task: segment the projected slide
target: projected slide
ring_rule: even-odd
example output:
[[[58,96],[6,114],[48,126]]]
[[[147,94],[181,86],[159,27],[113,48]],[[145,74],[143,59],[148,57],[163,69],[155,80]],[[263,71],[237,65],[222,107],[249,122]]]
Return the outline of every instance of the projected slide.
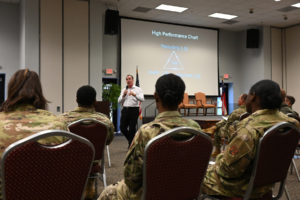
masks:
[[[125,78],[127,74],[131,74],[135,77],[137,66],[139,70],[139,79],[141,87],[145,94],[153,95],[156,79],[162,75],[168,73],[173,73],[182,77],[186,85],[186,92],[190,95],[200,91],[206,93],[206,95],[218,95],[218,34],[217,30],[160,23],[121,18],[121,69],[122,87],[126,86]]]

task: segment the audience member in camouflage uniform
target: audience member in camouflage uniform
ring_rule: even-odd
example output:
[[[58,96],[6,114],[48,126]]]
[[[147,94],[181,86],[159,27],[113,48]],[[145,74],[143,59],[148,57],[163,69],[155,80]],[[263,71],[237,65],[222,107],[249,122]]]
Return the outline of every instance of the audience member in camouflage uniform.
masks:
[[[290,106],[287,105],[285,101],[286,95],[286,94],[285,90],[281,89],[281,95],[283,100],[282,103],[280,107],[280,111],[285,114],[293,113],[293,111]]]
[[[114,135],[114,126],[113,124],[105,114],[101,113],[95,111],[94,105],[96,101],[96,92],[94,88],[90,86],[86,85],[81,87],[77,90],[76,99],[78,106],[75,110],[60,115],[60,119],[68,124],[75,121],[85,118],[92,118],[100,121],[104,123],[108,126],[108,133],[106,143],[108,145],[112,142]],[[94,198],[97,194],[94,193],[96,193],[95,184],[95,179],[91,177],[88,181],[87,186],[85,192],[85,199],[90,199]],[[100,164],[100,160],[96,160],[95,159],[94,164]]]
[[[59,116],[61,120],[65,121],[68,124],[75,121],[85,118],[92,118],[100,121],[104,123],[108,126],[108,134],[106,144],[108,145],[112,142],[114,135],[114,126],[112,122],[110,120],[105,114],[98,112],[96,112],[94,107],[96,100],[96,92],[94,88],[90,86],[86,85],[81,87],[77,90],[76,99],[78,106],[75,110],[69,112],[63,113],[63,114]]]
[[[229,140],[230,138],[230,126],[234,126],[239,120],[241,115],[245,113],[246,112],[246,108],[245,103],[247,96],[247,94],[243,94],[239,96],[238,102],[239,108],[235,109],[228,117],[227,120],[222,120],[216,124],[216,128],[214,134],[214,141],[215,149],[212,155],[214,157],[216,157],[221,151],[221,139],[223,138]]]
[[[286,121],[290,122],[300,127],[299,123],[295,120],[288,117],[279,111],[282,100],[278,84],[270,80],[262,80],[253,85],[250,90],[246,102],[246,106],[247,112],[252,114],[237,124],[237,131],[233,134],[230,142],[223,153],[219,154],[214,165],[209,166],[203,183],[202,190],[203,193],[211,195],[218,195],[230,197],[236,197],[244,195],[248,185],[252,169],[252,162],[254,159],[257,147],[258,141],[265,131],[279,122]],[[253,189],[252,198],[261,197],[272,189],[272,185],[268,185],[259,187]]]
[[[292,108],[292,106],[295,102],[295,98],[294,97],[290,95],[286,95],[285,99],[285,103],[291,108]]]
[[[282,89],[281,92],[282,97],[283,101],[280,108],[280,111],[285,114],[289,116],[290,117],[297,119],[299,121],[300,121],[299,114],[295,111],[293,110],[291,106],[286,103],[287,102],[289,101],[286,101],[286,94],[285,90]]]
[[[200,130],[200,126],[195,121],[188,119],[183,119],[177,110],[179,105],[182,101],[185,88],[185,85],[181,78],[173,74],[168,74],[160,77],[157,81],[155,87],[156,90],[154,95],[159,113],[155,120],[142,126],[137,132],[126,156],[124,167],[124,180],[109,186],[103,191],[98,200],[140,200],[142,194],[143,172],[144,149],[148,141],[154,137],[168,130],[176,127],[185,126],[191,127]],[[182,133],[176,137],[182,138],[186,138],[190,136]]]
[[[8,86],[8,96],[6,101],[2,105],[0,115],[0,157],[6,148],[12,143],[41,131],[51,129],[57,129],[66,130],[66,126],[65,123],[59,121],[57,117],[46,110],[47,101],[43,96],[41,84],[38,75],[34,72],[27,69],[23,70],[20,70],[15,73],[10,80]],[[50,137],[39,141],[42,144],[52,145],[62,143],[62,137]],[[0,195],[0,199],[2,199],[2,195]],[[0,187],[0,192],[2,191]]]

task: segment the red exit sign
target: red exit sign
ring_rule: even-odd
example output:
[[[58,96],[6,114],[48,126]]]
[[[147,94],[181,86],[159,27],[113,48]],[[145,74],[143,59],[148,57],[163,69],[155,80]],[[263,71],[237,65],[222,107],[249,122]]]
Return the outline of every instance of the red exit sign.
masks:
[[[105,71],[106,74],[112,75],[113,73],[113,69],[109,68],[108,67]]]
[[[224,79],[229,79],[229,74],[225,74],[223,75]]]

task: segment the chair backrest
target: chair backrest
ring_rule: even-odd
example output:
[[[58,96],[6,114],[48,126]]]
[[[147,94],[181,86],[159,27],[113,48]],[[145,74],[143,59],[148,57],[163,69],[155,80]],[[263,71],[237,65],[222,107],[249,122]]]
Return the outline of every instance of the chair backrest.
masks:
[[[94,107],[95,105],[95,108],[96,112],[100,112],[108,116],[109,118],[110,112],[110,102],[108,101],[96,101]]]
[[[194,129],[185,127],[180,127],[169,130],[155,137],[148,142],[146,146],[144,155],[143,178],[143,199],[148,200],[182,199],[195,199],[199,194],[201,184],[207,168],[213,146],[210,137],[203,133]],[[190,133],[191,137],[185,140],[175,140],[173,136],[181,132]]]
[[[184,93],[183,102],[181,103],[185,104],[189,104],[189,100],[188,93]]]
[[[89,140],[94,145],[95,151],[95,160],[103,160],[104,150],[106,143],[106,139],[108,134],[108,130],[107,125],[102,122],[92,118],[85,118],[73,122],[68,125],[68,129],[73,133]]]
[[[24,200],[39,199],[57,200],[74,199],[83,199],[83,193],[91,167],[92,162],[94,158],[94,147],[89,141],[83,138],[66,131],[56,130],[46,130],[38,133],[18,141],[7,147],[2,156],[1,161],[1,178],[3,182],[2,192],[4,200],[13,200],[20,199]],[[55,146],[45,146],[36,141],[52,136],[63,136],[71,139],[63,143]]]
[[[254,166],[247,191],[244,197],[244,200],[249,199],[251,195],[252,189],[258,186],[269,185],[277,182],[281,182],[281,185],[278,194],[276,198],[277,200],[282,195],[284,183],[293,156],[299,140],[300,133],[297,127],[290,123],[286,122],[282,122],[275,125],[266,131],[264,135],[260,138],[253,166]]]
[[[196,94],[195,92],[195,98],[197,103],[199,102],[202,104],[200,105],[206,104],[206,95],[205,94],[201,92],[197,92]]]

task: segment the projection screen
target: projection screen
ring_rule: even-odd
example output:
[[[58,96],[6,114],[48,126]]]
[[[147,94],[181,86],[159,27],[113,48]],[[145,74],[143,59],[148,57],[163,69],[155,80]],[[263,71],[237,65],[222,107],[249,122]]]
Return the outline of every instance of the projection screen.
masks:
[[[136,68],[138,68],[139,80],[140,85],[145,95],[153,95],[154,93],[156,80],[162,75],[168,73],[173,73],[179,75],[184,81],[186,85],[186,92],[190,95],[200,91],[209,96],[218,96],[218,30],[212,29],[185,26],[162,23],[137,20],[133,19],[121,18],[121,85],[123,89],[126,85],[125,77],[128,73],[136,77]]]

